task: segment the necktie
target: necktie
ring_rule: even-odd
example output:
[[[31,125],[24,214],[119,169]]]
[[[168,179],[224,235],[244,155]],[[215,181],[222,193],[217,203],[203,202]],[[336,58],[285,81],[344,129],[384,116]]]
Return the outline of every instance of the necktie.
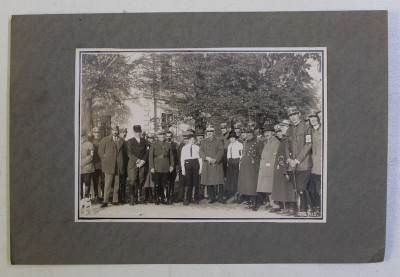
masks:
[[[233,158],[232,153],[232,146],[230,149],[230,153],[231,159]]]
[[[190,151],[190,155],[192,159],[192,146],[191,144]]]

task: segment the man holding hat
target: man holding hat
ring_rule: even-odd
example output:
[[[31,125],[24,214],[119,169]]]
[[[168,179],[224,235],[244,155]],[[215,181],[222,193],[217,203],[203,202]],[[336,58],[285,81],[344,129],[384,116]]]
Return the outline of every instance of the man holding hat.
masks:
[[[101,159],[102,169],[105,175],[105,179],[104,198],[103,203],[100,207],[106,207],[108,204],[111,188],[113,184],[113,205],[118,205],[118,195],[120,175],[126,174],[124,171],[124,160],[122,150],[123,144],[123,140],[118,136],[119,132],[119,126],[113,124],[111,127],[111,135],[103,138],[99,146],[99,155]]]
[[[303,217],[307,217],[307,197],[306,193],[307,185],[309,181],[312,164],[311,156],[312,138],[312,132],[310,126],[301,119],[301,114],[299,110],[296,106],[288,107],[288,115],[292,124],[287,132],[286,154],[287,162],[289,165],[288,171],[292,181],[296,188],[300,202],[300,208],[297,216]]]
[[[227,169],[225,191],[225,199],[227,200],[236,195],[238,187],[239,164],[242,157],[243,151],[243,144],[239,142],[237,134],[233,130],[229,134],[230,145],[228,145],[227,152]]]
[[[218,201],[223,202],[223,190],[224,176],[223,169],[222,160],[224,153],[224,146],[221,140],[214,136],[215,130],[212,126],[208,126],[206,130],[206,139],[202,143],[200,147],[200,156],[202,159],[203,163],[202,167],[201,184],[207,186],[207,191],[210,198],[210,204],[215,203],[217,196],[217,189],[218,191]]]
[[[311,110],[308,115],[309,120],[312,127],[312,159],[313,165],[311,171],[310,181],[308,186],[308,190],[312,203],[313,208],[313,212],[316,216],[320,216],[321,212],[321,185],[322,163],[322,130],[320,120],[320,112],[316,110]]]
[[[238,179],[238,193],[241,197],[246,196],[250,196],[252,205],[251,207],[254,211],[258,210],[259,206],[259,200],[257,191],[258,175],[259,171],[260,159],[264,144],[256,139],[254,135],[254,131],[250,129],[246,130],[247,139],[244,143],[243,148],[243,156],[240,162],[240,167]]]
[[[157,134],[158,140],[152,144],[150,148],[149,159],[149,164],[150,172],[154,174],[155,180],[155,193],[156,205],[159,205],[160,203],[165,201],[165,195],[167,198],[167,204],[171,204],[170,193],[168,189],[169,173],[174,170],[175,162],[174,156],[172,152],[171,145],[165,141],[165,131],[159,131]],[[164,196],[164,190],[166,191]]]
[[[130,197],[130,205],[134,205],[139,203],[142,188],[144,184],[145,180],[145,165],[148,158],[148,142],[142,136],[142,129],[140,125],[134,125],[133,127],[134,137],[129,140],[127,144],[128,155],[129,159],[128,168],[128,175],[130,183],[129,191]]]

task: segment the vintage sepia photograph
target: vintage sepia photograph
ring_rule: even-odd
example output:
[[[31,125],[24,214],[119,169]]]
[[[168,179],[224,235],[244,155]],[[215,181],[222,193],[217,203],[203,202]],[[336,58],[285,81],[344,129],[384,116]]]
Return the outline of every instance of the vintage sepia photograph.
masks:
[[[76,222],[249,222],[325,223],[327,219],[326,205],[327,201],[327,47],[312,47],[308,48],[243,48],[187,49],[76,49],[75,129],[75,173],[75,218]]]

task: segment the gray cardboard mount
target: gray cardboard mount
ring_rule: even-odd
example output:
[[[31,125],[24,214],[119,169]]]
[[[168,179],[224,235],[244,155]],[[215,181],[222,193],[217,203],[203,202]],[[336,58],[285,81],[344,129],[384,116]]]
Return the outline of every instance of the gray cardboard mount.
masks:
[[[384,257],[385,237],[388,89],[388,44],[386,11],[358,11],[352,12],[212,13],[33,15],[13,16],[11,22],[10,119],[10,259],[13,264],[117,264],[140,263],[350,263],[382,261]],[[327,224],[247,223],[74,223],[74,126],[75,48],[211,48],[215,47],[328,47],[328,196]]]

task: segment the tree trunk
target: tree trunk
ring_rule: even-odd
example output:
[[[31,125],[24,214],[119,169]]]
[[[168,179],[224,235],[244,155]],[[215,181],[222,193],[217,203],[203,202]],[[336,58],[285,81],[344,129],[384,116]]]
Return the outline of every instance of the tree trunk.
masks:
[[[92,132],[93,125],[92,110],[92,98],[88,98],[90,97],[86,98],[85,97],[82,110],[81,125],[81,130],[84,131],[89,134]]]

